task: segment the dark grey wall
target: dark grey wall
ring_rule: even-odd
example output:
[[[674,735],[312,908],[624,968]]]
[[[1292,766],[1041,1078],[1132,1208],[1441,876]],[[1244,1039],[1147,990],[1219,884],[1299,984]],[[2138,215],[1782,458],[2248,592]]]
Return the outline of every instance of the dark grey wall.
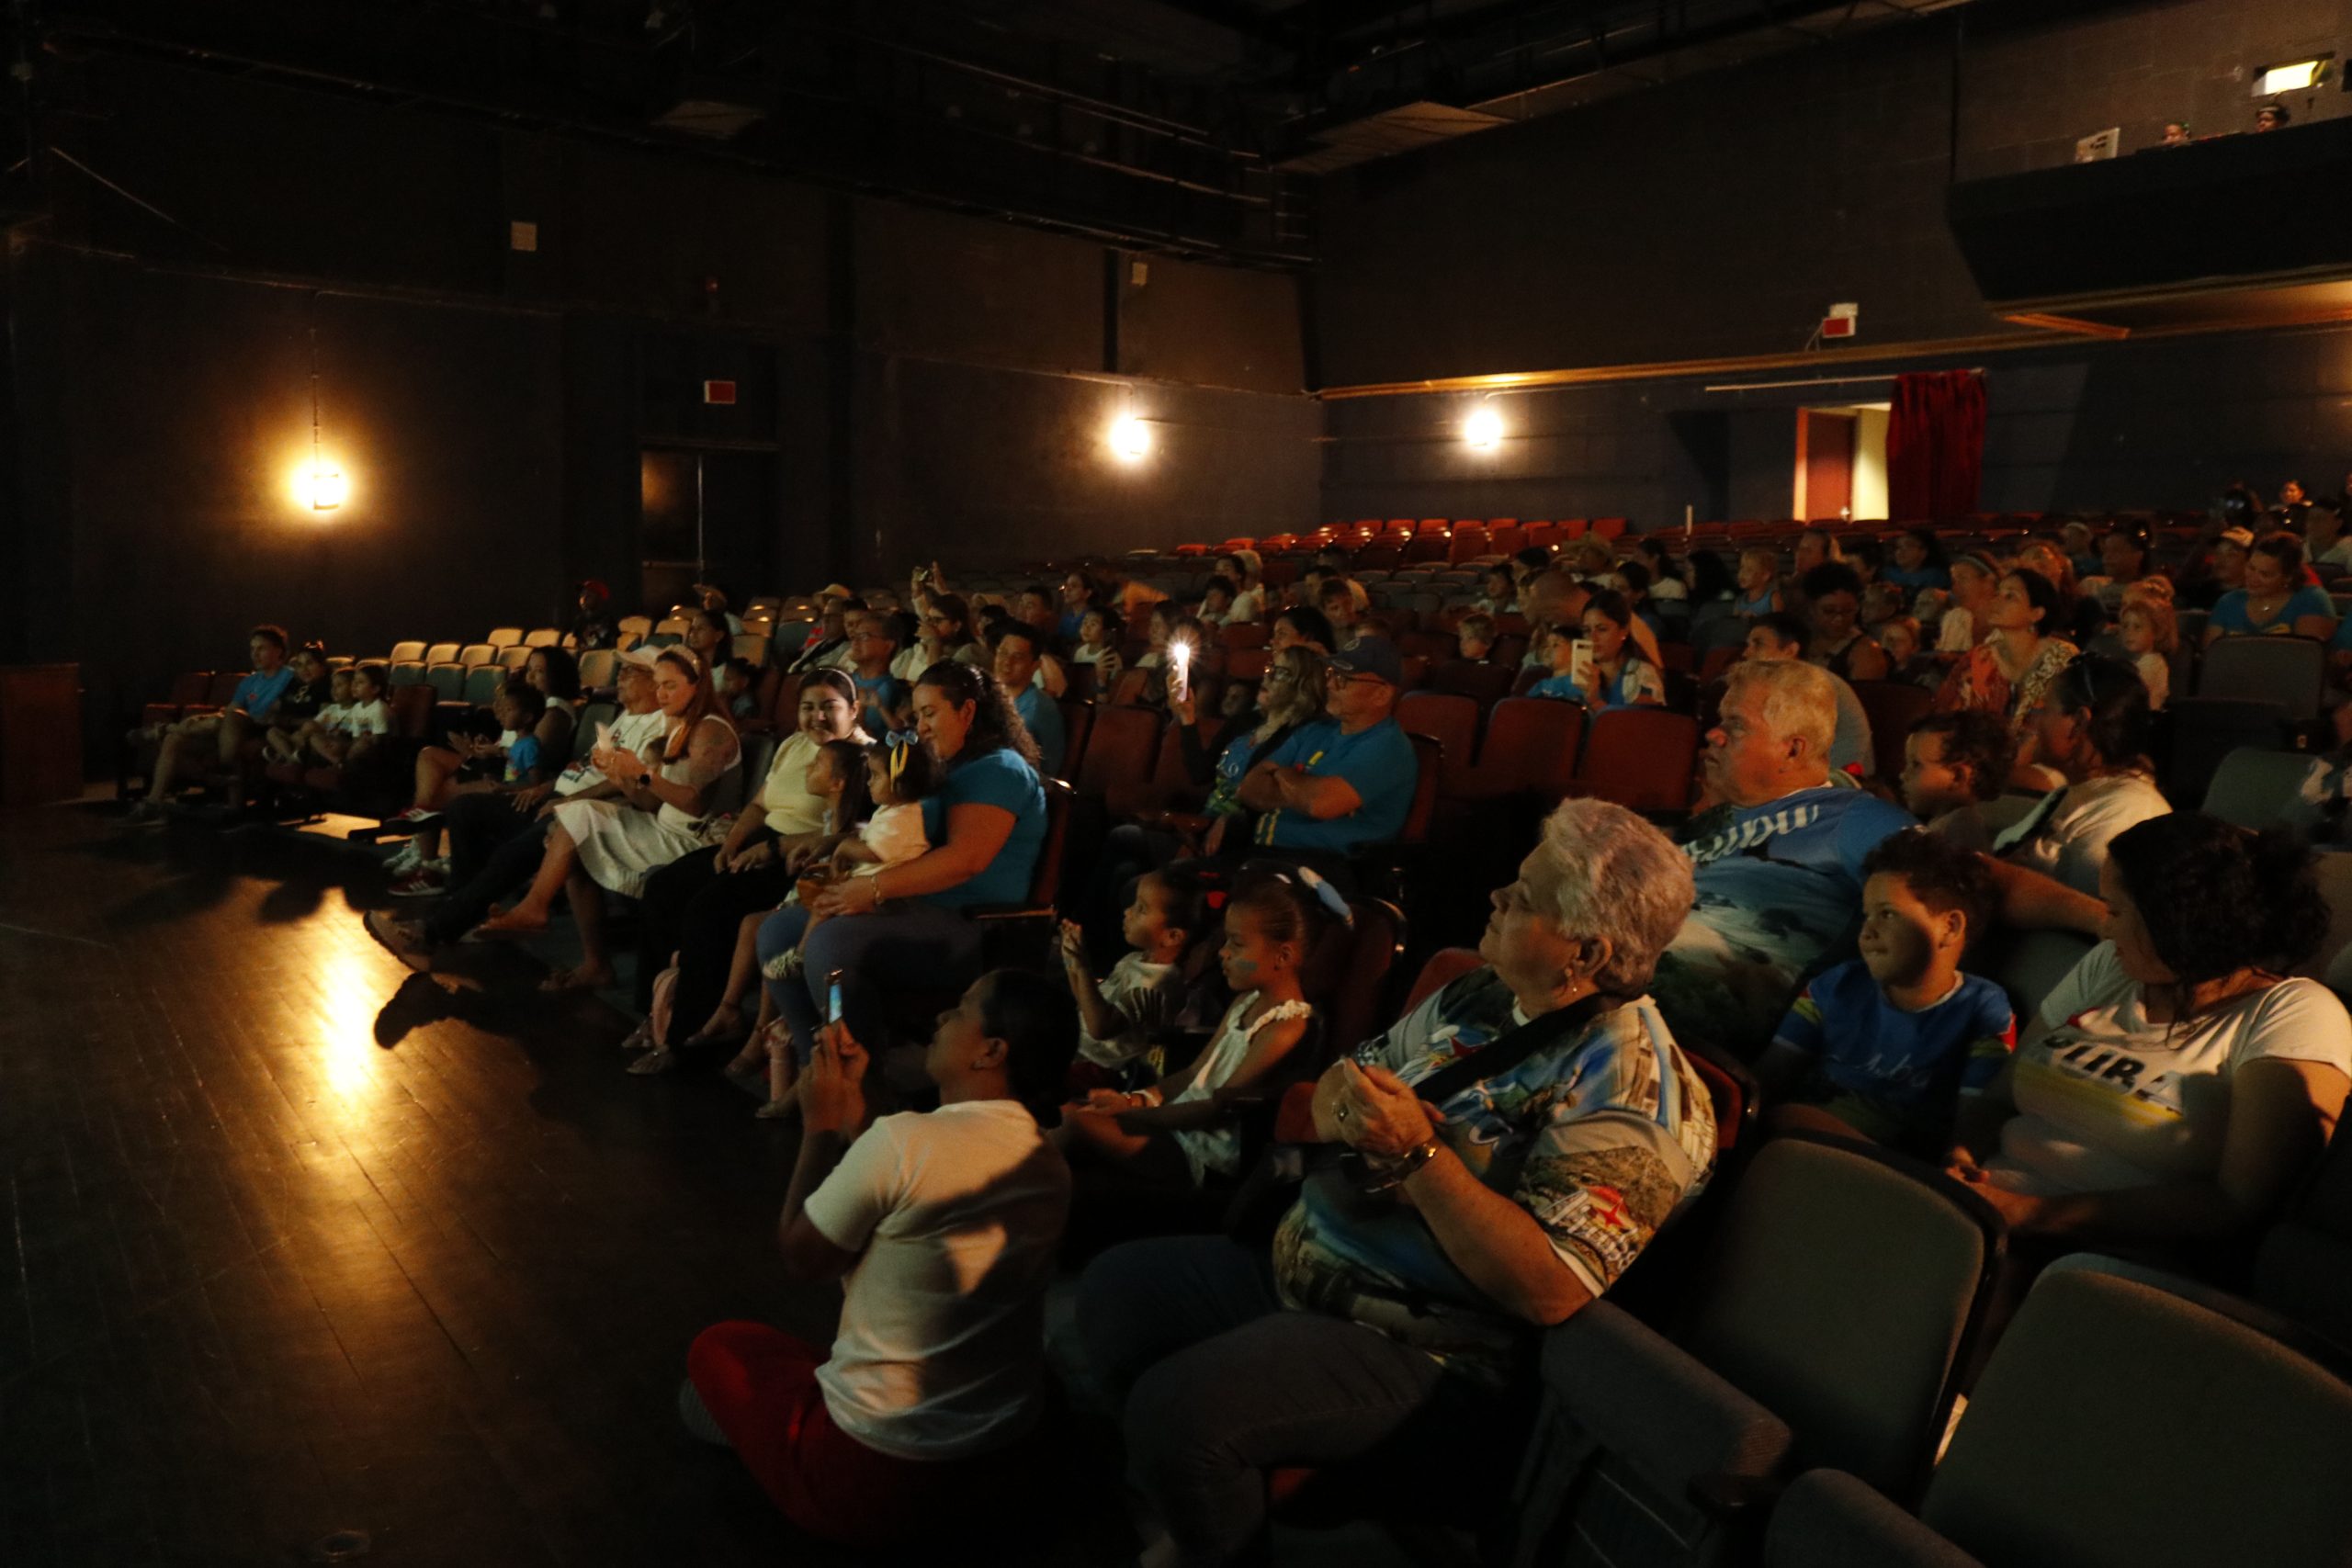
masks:
[[[1573,387],[1495,399],[1510,434],[1493,452],[1476,451],[1459,438],[1460,422],[1476,397],[1430,395],[1341,400],[1327,404],[1325,510],[1329,518],[1628,516],[1641,528],[1679,525],[1687,503],[1702,517],[1785,517],[1791,507],[1797,407],[1886,400],[1887,381],[1709,393],[1706,385],[1804,379],[1799,369]],[[2290,475],[2312,487],[2336,488],[2352,464],[2352,328],[2336,327],[2072,345],[1984,357],[1988,409],[1982,507],[1990,511],[2202,506],[2240,479],[2267,494]],[[1971,363],[1964,359],[1921,360],[1916,368]]]
[[[2174,0],[2161,4],[1980,4],[1703,74],[1363,167],[1326,182],[1314,316],[1324,386],[1797,351],[1831,302],[1858,301],[1864,342],[1905,344],[2006,330],[1982,305],[1942,215],[1948,175],[1970,178],[2068,162],[2076,137],[2119,124],[2130,148],[2157,141],[2164,119],[2187,112],[2201,132],[2251,128],[2253,69],[2301,54],[2334,51],[2339,77],[2291,105],[2304,119],[2352,112],[2339,75],[2352,43],[2352,0]],[[2293,214],[2247,214],[2253,231]]]
[[[21,233],[8,261],[12,613],[0,616],[0,658],[78,658],[97,738],[179,669],[241,660],[243,628],[266,617],[348,653],[379,652],[398,636],[473,638],[494,624],[548,620],[578,576],[604,576],[628,596],[638,578],[639,449],[652,444],[748,456],[774,485],[739,592],[794,589],[847,573],[895,581],[916,558],[1115,551],[1171,537],[1306,526],[1318,511],[1320,408],[1306,396],[1295,280],[1154,259],[1138,285],[1122,255],[1091,242],[799,186],[744,171],[104,57],[84,65],[74,92],[92,112],[60,121],[61,147],[156,210],[131,204],[60,163],[45,171],[56,217]],[[353,480],[351,502],[322,523],[293,504],[288,479],[309,445],[309,333],[317,329],[327,447]],[[1108,419],[1127,406],[1163,423],[1152,458],[1124,465],[1103,445]],[[700,401],[706,378],[739,382],[732,408]],[[536,251],[509,247],[515,220],[537,224]]]

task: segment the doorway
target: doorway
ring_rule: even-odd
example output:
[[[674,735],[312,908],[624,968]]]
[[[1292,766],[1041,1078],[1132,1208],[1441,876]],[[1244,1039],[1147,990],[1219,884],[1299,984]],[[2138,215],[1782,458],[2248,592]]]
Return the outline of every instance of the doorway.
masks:
[[[766,451],[649,446],[641,449],[639,543],[643,609],[658,615],[690,599],[691,586],[701,581],[719,585],[735,606],[769,589],[775,503],[775,454]]]
[[[1891,403],[1868,403],[1798,409],[1792,516],[1806,520],[1886,519],[1886,436]]]

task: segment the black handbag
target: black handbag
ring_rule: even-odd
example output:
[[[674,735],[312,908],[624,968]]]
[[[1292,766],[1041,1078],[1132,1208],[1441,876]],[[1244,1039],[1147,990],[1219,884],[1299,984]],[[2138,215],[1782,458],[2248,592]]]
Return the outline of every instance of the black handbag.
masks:
[[[1276,1227],[1309,1181],[1316,1182],[1317,1202],[1344,1209],[1353,1224],[1372,1224],[1398,1207],[1386,1178],[1361,1156],[1340,1145],[1276,1144],[1266,1149],[1237,1190],[1226,1211],[1224,1229],[1231,1239],[1251,1246],[1270,1243]],[[1591,1021],[1622,1004],[1621,998],[1596,994],[1520,1024],[1484,1048],[1459,1058],[1415,1086],[1417,1099],[1439,1106],[1469,1087],[1509,1071],[1533,1055],[1584,1030]]]

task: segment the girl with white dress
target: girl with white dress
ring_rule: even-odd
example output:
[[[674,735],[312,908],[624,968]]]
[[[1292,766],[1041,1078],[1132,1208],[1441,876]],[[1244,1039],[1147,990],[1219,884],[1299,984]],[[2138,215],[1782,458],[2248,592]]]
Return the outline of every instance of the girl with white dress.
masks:
[[[599,745],[590,761],[622,791],[622,799],[568,800],[558,806],[540,869],[524,897],[478,928],[486,935],[544,931],[556,893],[566,890],[584,952],[580,965],[550,975],[542,989],[594,988],[612,983],[613,972],[603,941],[603,889],[638,897],[650,874],[706,843],[724,784],[740,771],[741,747],[735,729],[723,714],[707,668],[693,650],[678,644],[639,658],[639,649],[621,655],[624,660],[651,665],[658,703],[667,720],[664,737],[639,754]]]

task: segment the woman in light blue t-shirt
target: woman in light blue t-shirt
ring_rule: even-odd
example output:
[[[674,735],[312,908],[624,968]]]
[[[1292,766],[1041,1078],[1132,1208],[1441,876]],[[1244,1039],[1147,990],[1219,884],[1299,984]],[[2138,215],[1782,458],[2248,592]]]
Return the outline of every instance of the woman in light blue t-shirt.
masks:
[[[2304,581],[2304,552],[2296,536],[2281,531],[2260,537],[2248,549],[2243,586],[2221,595],[2210,616],[2205,636],[2207,646],[2225,636],[2292,635],[2325,640],[2336,631],[2333,600],[2322,589]]]
[[[805,944],[800,975],[770,983],[778,1011],[790,1023],[797,1057],[807,1062],[824,1018],[831,973],[842,973],[843,1015],[857,1038],[879,1039],[888,1032],[881,999],[889,987],[951,991],[967,985],[981,973],[981,931],[963,911],[974,907],[1026,901],[1046,834],[1047,805],[1036,769],[1036,746],[991,672],[948,660],[925,670],[913,693],[917,733],[942,768],[942,784],[922,801],[927,852],[874,874],[844,879],[807,906],[780,909],[762,926],[758,948],[763,963]],[[811,913],[826,917],[812,933],[806,930]]]

